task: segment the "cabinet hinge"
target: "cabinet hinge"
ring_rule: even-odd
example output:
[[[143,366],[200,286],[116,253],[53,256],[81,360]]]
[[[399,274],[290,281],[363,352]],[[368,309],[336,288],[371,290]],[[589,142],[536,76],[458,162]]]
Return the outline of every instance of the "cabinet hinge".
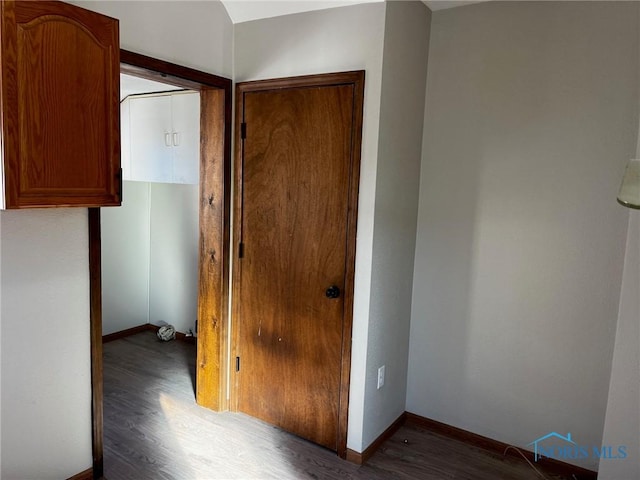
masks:
[[[236,370],[234,371],[239,372],[240,368],[240,357],[236,357]]]
[[[246,123],[242,122],[244,123],[241,123],[241,139],[246,139]]]
[[[244,243],[240,243],[239,246],[238,252],[239,258],[243,258],[244,256]]]

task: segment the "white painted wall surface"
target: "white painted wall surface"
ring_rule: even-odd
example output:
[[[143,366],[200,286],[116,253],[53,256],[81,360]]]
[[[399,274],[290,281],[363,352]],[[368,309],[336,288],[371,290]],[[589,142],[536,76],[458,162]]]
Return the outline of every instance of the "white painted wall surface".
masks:
[[[131,0],[112,1],[108,0],[89,1],[85,0],[69,2],[96,11],[120,20],[120,40],[121,48],[193,68],[231,78],[233,70],[232,60],[233,26],[225,8],[218,0],[197,1],[185,0],[151,0],[147,1]]]
[[[148,323],[156,325],[172,324],[177,331],[185,333],[194,328],[194,324],[197,317],[198,273],[198,186],[190,185],[138,182],[124,182],[124,199],[122,207],[102,209],[103,307],[103,335]]]
[[[179,332],[187,333],[189,329],[193,329],[197,315],[198,287],[198,266],[199,228],[198,223],[199,189],[198,185],[188,185],[154,183],[150,185],[150,220],[151,224],[149,278],[149,320],[154,325],[172,324]]]
[[[385,0],[279,0],[275,1],[253,0],[222,0],[234,24],[261,19],[330,8],[352,5],[360,3],[373,3]]]
[[[348,448],[361,452],[363,448],[363,432],[367,347],[371,277],[375,192],[377,161],[385,7],[382,2],[304,13],[237,24],[234,30],[234,80],[238,82],[249,80],[366,69],[360,192],[359,190],[359,208],[352,349],[351,385],[349,404]]]
[[[0,313],[2,333],[1,358],[1,405],[2,479],[65,479],[91,466],[91,414],[90,381],[88,241],[86,209],[42,210],[0,212],[2,260],[0,282],[3,299]]]
[[[1,272],[0,275],[0,478],[2,474],[2,410],[2,377],[1,373],[2,355],[2,347],[1,349],[2,341],[2,287]],[[0,216],[0,273],[2,270],[2,221]]]
[[[372,275],[365,394],[363,445],[364,449],[405,411],[412,286],[417,219],[418,199],[429,37],[430,11],[422,2],[386,2],[386,10],[380,117],[374,222]],[[385,386],[377,390],[377,369],[385,364]]]
[[[103,335],[112,333],[149,323],[149,271],[150,249],[150,183],[124,181],[123,186],[124,193],[122,207],[101,209],[102,267]]]
[[[0,287],[3,297],[1,317],[1,412],[2,478],[22,478],[27,479],[66,478],[91,467],[91,419],[89,363],[90,355],[88,298],[89,293],[87,230],[87,213],[85,209],[54,210],[0,212],[2,258]],[[127,49],[228,77],[232,74],[232,24],[220,2],[119,1],[115,2],[75,2],[85,7],[121,19],[121,45]],[[21,333],[28,328],[29,336]]]
[[[599,445],[602,439],[620,291],[628,213],[614,202],[626,161],[633,156],[638,123],[638,3],[630,2],[490,2],[433,13],[430,49],[410,343],[407,410],[520,447],[551,431],[568,432],[581,444]],[[579,462],[587,468],[597,469],[597,459]]]
[[[617,328],[603,438],[603,445],[626,445],[628,457],[624,459],[604,459],[600,461],[598,479],[603,480],[634,479],[640,478],[640,212],[630,211],[625,260]]]

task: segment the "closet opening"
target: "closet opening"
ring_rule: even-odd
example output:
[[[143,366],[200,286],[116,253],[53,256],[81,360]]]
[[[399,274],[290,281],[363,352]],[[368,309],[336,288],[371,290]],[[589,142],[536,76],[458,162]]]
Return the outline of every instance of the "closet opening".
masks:
[[[124,195],[121,207],[89,209],[89,227],[93,441],[93,478],[101,478],[104,472],[103,413],[103,336],[107,340],[169,324],[173,325],[179,337],[197,343],[197,359],[193,384],[197,404],[215,410],[227,409],[226,379],[228,311],[231,120],[231,80],[131,52],[121,50],[121,115],[123,186]]]
[[[178,338],[193,340],[196,334],[198,284],[198,220],[200,120],[200,92],[121,73],[120,78],[122,205],[118,208],[101,209],[102,269],[102,327],[103,343],[147,329],[173,328]]]

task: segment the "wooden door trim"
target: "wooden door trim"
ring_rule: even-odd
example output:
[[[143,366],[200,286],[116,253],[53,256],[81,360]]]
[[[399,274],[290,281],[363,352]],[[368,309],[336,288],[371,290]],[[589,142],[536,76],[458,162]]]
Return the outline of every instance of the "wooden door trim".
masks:
[[[228,410],[227,393],[228,351],[227,346],[228,330],[228,299],[230,222],[232,83],[229,79],[125,50],[120,50],[121,72],[198,91],[201,95],[200,187],[199,196],[199,264],[197,389],[196,398],[198,404],[216,410]],[[103,478],[103,372],[102,341],[100,208],[89,209],[90,326],[91,344],[92,427],[93,478]]]
[[[243,158],[242,149],[241,128],[244,97],[245,93],[252,92],[294,88],[308,88],[324,86],[354,85],[354,98],[352,140],[351,150],[352,154],[350,169],[346,249],[344,298],[343,334],[340,391],[340,400],[338,414],[338,431],[337,454],[346,459],[349,394],[351,363],[351,344],[353,316],[357,216],[361,153],[365,71],[360,71],[343,72],[243,82],[236,84],[235,152],[234,157],[234,239],[241,238]],[[240,285],[240,271],[238,262],[233,262],[232,283],[232,317],[237,320],[239,313],[239,306],[237,301]],[[230,387],[230,407],[236,411],[238,407],[237,384]],[[237,329],[233,329],[232,338],[232,356],[236,356],[238,340]],[[235,260],[239,257],[239,243],[235,241],[231,251]]]
[[[90,321],[92,407],[92,460],[93,474],[96,479],[102,478],[104,469],[103,462],[103,361],[102,338],[102,304],[101,299],[102,295],[101,278],[101,237],[100,208],[90,208],[88,211],[90,291]]]

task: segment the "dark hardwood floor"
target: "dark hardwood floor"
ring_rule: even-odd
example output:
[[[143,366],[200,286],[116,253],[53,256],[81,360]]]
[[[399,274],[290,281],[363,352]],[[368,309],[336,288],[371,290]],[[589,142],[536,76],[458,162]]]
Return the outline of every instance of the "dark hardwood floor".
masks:
[[[194,393],[196,346],[178,341],[160,342],[152,331],[142,333],[104,344],[104,413],[105,475],[108,480],[131,479],[172,479],[198,480],[221,479],[395,479],[411,480],[478,479],[541,479],[523,460],[496,455],[410,425],[405,425],[375,453],[365,466],[358,466],[342,460],[332,452],[242,414],[213,412],[196,405]]]

